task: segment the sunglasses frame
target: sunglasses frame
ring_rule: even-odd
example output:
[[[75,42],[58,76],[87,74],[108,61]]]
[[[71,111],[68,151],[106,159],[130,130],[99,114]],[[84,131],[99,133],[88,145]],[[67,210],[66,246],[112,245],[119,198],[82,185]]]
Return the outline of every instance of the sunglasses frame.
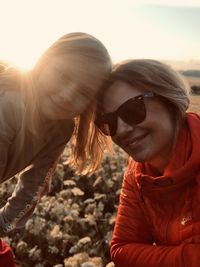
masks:
[[[95,119],[95,124],[100,131],[105,135],[110,136],[114,136],[116,133],[117,128],[117,124],[118,116],[128,124],[131,125],[136,125],[140,123],[145,120],[146,116],[146,107],[144,103],[144,98],[150,98],[155,96],[155,93],[148,91],[144,92],[144,93],[129,99],[120,105],[115,111],[102,114]],[[142,101],[143,105],[143,109],[140,110],[144,113],[143,114],[142,120],[140,120],[133,122],[128,120],[124,118],[120,115],[120,109],[121,111],[126,104],[127,106],[127,102],[134,101],[136,100],[138,100]],[[103,123],[108,125],[109,129],[108,131],[104,131],[100,125],[104,124]],[[109,120],[111,120],[110,126],[109,124]]]

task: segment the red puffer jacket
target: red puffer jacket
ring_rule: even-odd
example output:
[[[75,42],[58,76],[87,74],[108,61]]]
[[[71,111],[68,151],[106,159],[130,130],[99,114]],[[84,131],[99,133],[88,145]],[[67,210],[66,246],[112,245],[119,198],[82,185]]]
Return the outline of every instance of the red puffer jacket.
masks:
[[[0,239],[0,267],[17,267],[17,265],[15,265],[14,260],[13,254],[9,246]]]
[[[191,113],[187,113],[187,122],[188,126],[181,130],[175,151],[169,163],[164,172],[163,176],[157,176],[155,172],[146,164],[135,163],[132,159],[125,174],[120,199],[120,203],[111,245],[111,255],[116,267],[200,267],[200,117]]]

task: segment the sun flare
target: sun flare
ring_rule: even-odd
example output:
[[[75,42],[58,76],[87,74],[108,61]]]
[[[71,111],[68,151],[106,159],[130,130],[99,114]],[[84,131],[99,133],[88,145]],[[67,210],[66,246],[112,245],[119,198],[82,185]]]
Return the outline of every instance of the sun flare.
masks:
[[[143,0],[139,1],[133,0],[100,0],[72,0],[20,0],[16,1],[10,0],[0,0],[0,32],[1,36],[0,49],[0,60],[12,62],[19,67],[23,69],[31,69],[43,51],[53,42],[62,35],[70,32],[79,31],[87,32],[99,38],[106,46],[114,62],[129,58],[151,58],[165,60],[188,60],[200,58],[199,49],[200,42],[199,31],[200,15],[199,17],[200,5],[199,0],[165,0],[161,1],[157,0]]]

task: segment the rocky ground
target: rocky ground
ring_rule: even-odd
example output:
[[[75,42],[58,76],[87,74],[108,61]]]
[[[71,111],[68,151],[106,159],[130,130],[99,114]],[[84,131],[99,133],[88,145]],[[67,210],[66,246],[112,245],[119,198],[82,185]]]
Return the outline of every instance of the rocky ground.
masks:
[[[109,245],[115,221],[123,172],[127,162],[127,156],[119,149],[115,147],[114,157],[106,156],[99,171],[91,175],[83,176],[78,176],[71,170],[66,162],[67,154],[65,153],[61,159],[53,179],[51,191],[49,195],[43,197],[37,206],[34,213],[27,223],[25,228],[19,232],[11,234],[5,239],[11,246],[21,267],[113,267],[110,257],[109,250]],[[0,199],[5,200],[12,192],[16,181],[15,177],[11,182],[7,182],[2,185],[0,189]]]

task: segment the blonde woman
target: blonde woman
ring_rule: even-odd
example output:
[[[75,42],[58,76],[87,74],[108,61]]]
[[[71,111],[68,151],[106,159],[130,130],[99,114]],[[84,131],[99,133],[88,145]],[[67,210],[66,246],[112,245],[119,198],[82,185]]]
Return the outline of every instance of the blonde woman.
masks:
[[[95,96],[111,69],[111,62],[109,54],[103,44],[97,38],[85,33],[70,33],[62,37],[46,50],[32,70],[26,74],[2,62],[0,68],[0,172],[1,182],[5,181],[17,174],[19,174],[16,188],[4,207],[0,211],[0,237],[12,231],[23,227],[43,194],[48,191],[51,177],[55,169],[57,161],[65,146],[73,135],[73,151],[71,161],[79,172],[84,171],[94,170],[100,158],[95,156],[95,149],[94,130],[90,123],[93,117]],[[14,266],[12,254],[7,245],[1,241],[0,248],[0,266]]]
[[[189,104],[188,88],[180,75],[167,65],[158,61],[146,59],[124,61],[115,66],[108,81],[103,88],[100,96],[96,124],[100,131],[106,135],[111,137],[114,142],[130,155],[129,164],[124,176],[118,212],[111,244],[111,255],[116,267],[122,266],[131,267],[160,267],[177,266],[198,267],[200,260],[200,155],[200,117],[194,113],[186,112]]]

